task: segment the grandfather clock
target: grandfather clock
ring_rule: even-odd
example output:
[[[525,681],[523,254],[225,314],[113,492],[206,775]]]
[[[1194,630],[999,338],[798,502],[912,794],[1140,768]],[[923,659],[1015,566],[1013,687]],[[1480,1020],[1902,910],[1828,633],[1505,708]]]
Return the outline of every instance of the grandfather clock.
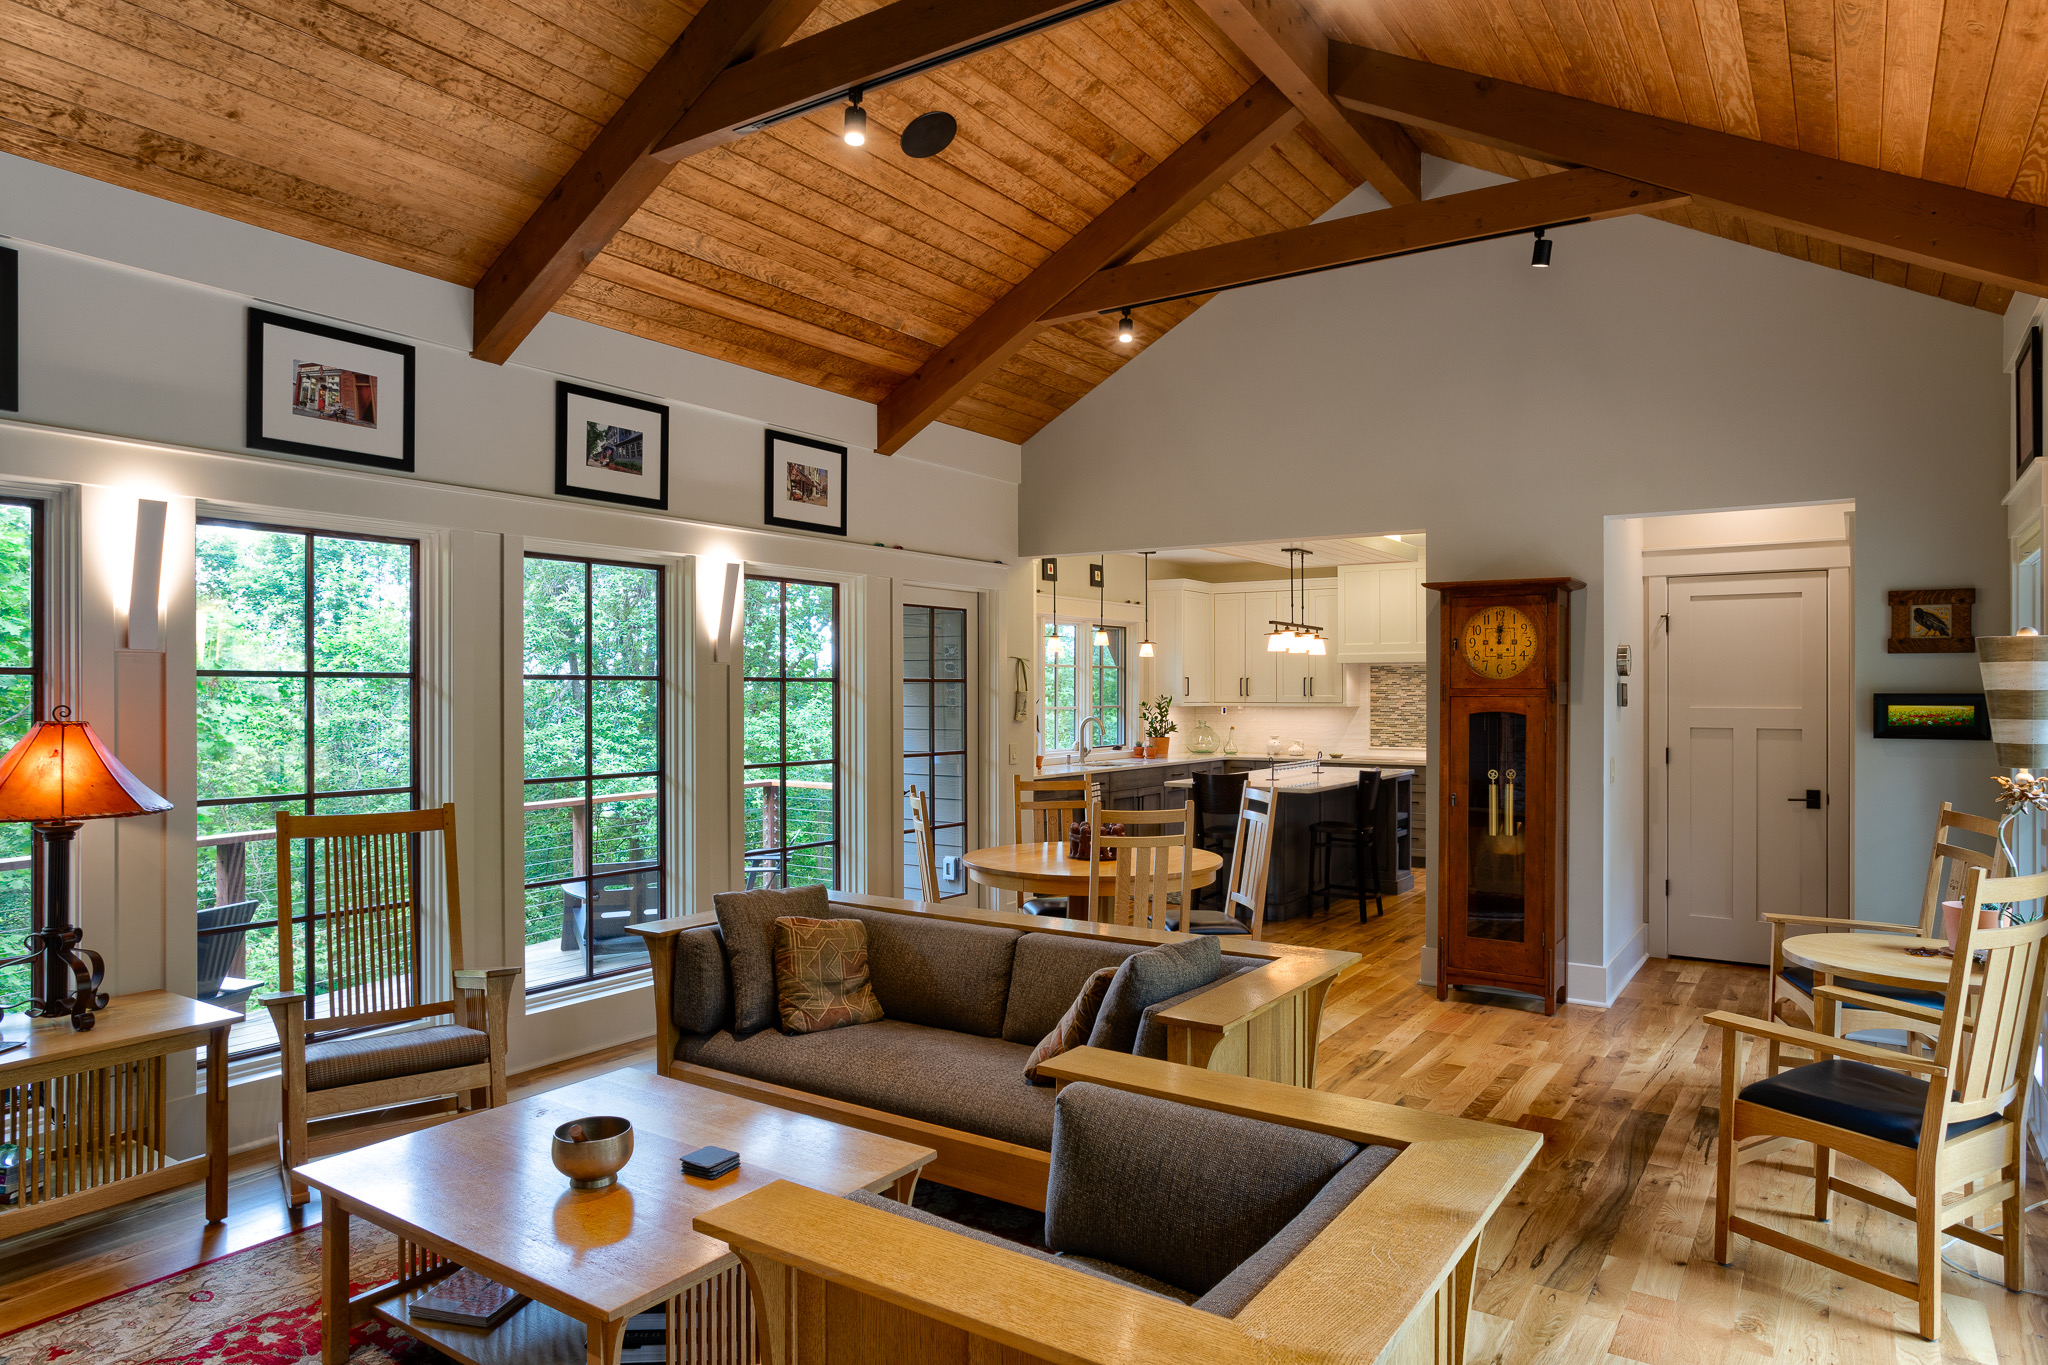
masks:
[[[1425,583],[1440,594],[1440,755],[1438,781],[1438,863],[1429,869],[1438,891],[1437,999],[1444,999],[1451,984],[1501,987],[1539,995],[1548,1015],[1563,1001],[1566,983],[1566,816],[1568,715],[1566,701],[1570,593],[1585,586],[1571,577]]]

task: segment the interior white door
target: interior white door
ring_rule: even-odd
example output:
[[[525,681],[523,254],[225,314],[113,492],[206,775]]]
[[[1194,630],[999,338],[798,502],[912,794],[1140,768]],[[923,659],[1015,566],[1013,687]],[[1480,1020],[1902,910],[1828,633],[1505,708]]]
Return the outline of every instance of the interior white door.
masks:
[[[1768,913],[1827,915],[1827,574],[1813,571],[1673,578],[1669,580],[1668,691],[1668,951],[1674,955],[1754,963],[1769,961]]]

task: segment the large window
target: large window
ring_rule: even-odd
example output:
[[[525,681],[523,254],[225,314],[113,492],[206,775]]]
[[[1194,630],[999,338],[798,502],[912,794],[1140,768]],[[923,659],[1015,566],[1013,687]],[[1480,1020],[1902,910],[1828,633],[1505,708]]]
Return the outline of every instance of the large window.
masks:
[[[746,581],[744,633],[744,742],[745,880],[748,886],[839,885],[840,731],[837,588],[830,584],[751,576]]]
[[[202,520],[196,533],[199,989],[213,1003],[244,1010],[252,994],[277,988],[275,810],[324,815],[404,810],[418,806],[417,545],[413,542]],[[309,847],[294,855],[294,981],[282,985],[306,993],[309,1018],[326,1013],[326,935],[319,931],[320,869]],[[234,1053],[275,1045],[267,1014],[258,1007],[230,1036]]]
[[[1119,626],[1065,618],[1041,617],[1042,636],[1041,649],[1043,701],[1043,722],[1039,747],[1044,753],[1073,749],[1081,720],[1092,713],[1100,726],[1090,740],[1095,747],[1117,747],[1127,743],[1126,693],[1124,667],[1125,629]],[[1108,643],[1094,643],[1097,633]]]
[[[902,741],[905,782],[929,795],[940,884],[934,894],[942,896],[962,895],[967,889],[960,863],[946,861],[964,855],[967,823],[966,778],[968,755],[967,611],[963,608],[906,604],[902,609],[903,677]],[[921,875],[913,835],[905,835],[905,894],[914,896]]]
[[[647,962],[646,940],[625,931],[630,924],[662,918],[665,868],[662,574],[658,568],[548,555],[528,555],[524,583],[525,965],[529,993],[630,970]]]
[[[0,754],[13,746],[41,714],[40,678],[39,506],[31,503],[0,501]],[[22,938],[32,930],[32,848],[30,827],[24,823],[0,824],[0,958],[22,955]],[[30,968],[25,965],[0,970],[0,1007],[19,1012],[30,996]]]

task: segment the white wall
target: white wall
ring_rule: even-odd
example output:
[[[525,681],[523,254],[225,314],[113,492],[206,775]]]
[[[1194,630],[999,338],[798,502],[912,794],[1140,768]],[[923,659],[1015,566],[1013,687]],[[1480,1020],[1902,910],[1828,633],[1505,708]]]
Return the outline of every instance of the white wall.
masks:
[[[675,907],[695,910],[710,892],[737,885],[735,681],[709,657],[724,566],[736,561],[829,576],[842,584],[849,628],[850,737],[861,789],[849,803],[849,882],[892,893],[900,875],[900,769],[894,746],[899,700],[892,664],[898,589],[910,582],[999,595],[1015,553],[1017,446],[935,426],[894,459],[873,454],[873,406],[557,316],[546,319],[512,364],[497,368],[468,358],[469,291],[10,157],[0,156],[0,236],[22,251],[22,412],[0,426],[0,491],[47,495],[57,510],[53,569],[79,575],[75,620],[55,622],[52,702],[69,698],[178,804],[167,817],[91,824],[82,835],[82,918],[118,992],[192,986],[194,736],[192,530],[195,517],[228,509],[336,529],[382,529],[423,539],[430,676],[422,757],[429,802],[458,802],[468,965],[520,961],[518,583],[524,547],[575,548],[668,564],[677,600],[674,701],[684,751],[670,791],[681,817]],[[243,444],[244,317],[252,300],[407,339],[418,347],[417,474],[410,476],[245,451]],[[671,404],[671,512],[666,516],[553,497],[554,383],[562,376]],[[763,431],[768,424],[849,445],[849,536],[843,538],[762,529]],[[644,976],[597,993],[543,997],[513,1025],[515,1070],[646,1035],[654,1025]],[[165,497],[171,504],[164,593],[166,653],[139,658],[121,649],[136,497]],[[257,1077],[235,1087],[236,1141],[257,1139],[275,1125],[274,1083]]]
[[[1846,499],[1856,502],[1856,675],[1859,699],[1873,688],[1977,690],[1975,656],[1885,655],[1886,589],[1974,584],[1984,620],[2003,620],[2006,595],[2000,496],[2006,485],[1999,317],[1642,218],[1558,230],[1554,269],[1530,270],[1526,238],[1483,243],[1225,294],[1196,313],[1026,444],[1019,542],[1024,554],[1160,543],[1160,547],[1341,534],[1362,524],[1425,530],[1434,579],[1575,575],[1590,585],[1574,602],[1572,705],[1584,708],[1611,682],[1604,517]],[[1874,745],[1862,725],[1857,742],[1855,856],[1861,898],[1915,875],[1926,803],[1982,784],[1991,760],[1952,753],[1975,746]],[[1571,752],[1570,961],[1604,969],[1611,944],[1603,854],[1609,736],[1596,708],[1574,717]],[[1446,193],[1491,182],[1477,171],[1444,171]]]

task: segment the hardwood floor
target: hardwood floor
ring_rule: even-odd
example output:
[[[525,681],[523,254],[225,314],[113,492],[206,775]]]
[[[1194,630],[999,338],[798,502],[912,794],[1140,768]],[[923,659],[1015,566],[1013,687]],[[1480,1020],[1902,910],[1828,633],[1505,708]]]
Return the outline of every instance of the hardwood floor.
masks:
[[[1698,1021],[1713,1008],[1756,1013],[1765,987],[1762,969],[1686,961],[1652,960],[1610,1011],[1572,1005],[1546,1019],[1532,1000],[1459,991],[1441,1005],[1417,981],[1424,937],[1421,886],[1363,925],[1347,902],[1324,915],[1268,926],[1274,940],[1355,949],[1366,958],[1333,988],[1325,1014],[1320,1082],[1329,1090],[1526,1127],[1545,1135],[1543,1154],[1488,1231],[1475,1293],[1469,1365],[1825,1361],[1853,1365],[2048,1362],[2048,1302],[1946,1272],[1945,1336],[1938,1345],[1919,1341],[1911,1303],[1738,1238],[1731,1267],[1715,1266],[1710,1253],[1720,1043]],[[0,1333],[319,1221],[318,1196],[295,1216],[287,1214],[272,1164],[260,1153],[242,1159],[232,1184],[228,1222],[206,1231],[195,1188],[0,1245]],[[1844,1198],[1824,1232],[1799,1214],[1810,1199],[1810,1157],[1796,1152],[1740,1168],[1737,1208],[1910,1275],[1910,1225]],[[645,1042],[515,1077],[514,1094],[529,1094],[622,1065],[653,1066]],[[2047,1210],[2030,1215],[2031,1284],[2048,1291]],[[1950,1261],[1996,1276],[1994,1259],[1957,1246]]]
[[[1424,936],[1421,883],[1363,926],[1348,902],[1319,917],[1268,925],[1271,940],[1357,950],[1367,959],[1334,986],[1326,1010],[1318,1082],[1327,1090],[1529,1128],[1546,1137],[1539,1159],[1488,1229],[1475,1296],[1467,1365],[1576,1365],[1600,1361],[1669,1365],[1749,1359],[1870,1365],[2048,1360],[2048,1298],[2015,1294],[1946,1269],[1943,1340],[1933,1345],[1917,1337],[1914,1304],[1809,1263],[1737,1238],[1729,1267],[1715,1265],[1711,1253],[1721,1043],[1699,1021],[1714,1008],[1758,1015],[1766,980],[1764,969],[1684,960],[1652,960],[1609,1010],[1569,1005],[1547,1019],[1533,998],[1459,990],[1441,1004],[1417,982]],[[1844,1198],[1826,1228],[1811,1223],[1811,1149],[1739,1167],[1734,1203],[1753,1217],[1901,1274],[1913,1275],[1911,1224]],[[2029,1214],[2030,1287],[2048,1292],[2048,1209]],[[1997,1278],[1997,1258],[1957,1245],[1948,1260]],[[1845,1176],[1884,1189],[1886,1180],[1865,1167]],[[2034,1169],[2032,1200],[2048,1197]]]

